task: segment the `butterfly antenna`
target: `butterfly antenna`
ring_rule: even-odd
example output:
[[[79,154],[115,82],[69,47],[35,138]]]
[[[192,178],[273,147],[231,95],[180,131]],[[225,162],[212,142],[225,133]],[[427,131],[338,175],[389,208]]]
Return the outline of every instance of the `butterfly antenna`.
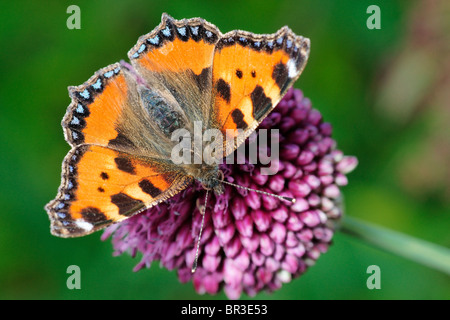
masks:
[[[225,179],[219,180],[221,179],[214,179],[221,182],[232,186],[250,191],[253,191],[262,194],[274,197],[278,199],[287,201],[293,203],[297,202],[296,201],[296,199],[291,197],[283,196],[278,195],[255,189],[250,188],[238,185],[224,180]]]
[[[193,274],[196,270],[197,269],[198,259],[199,248],[201,239],[202,232],[204,224],[204,222],[206,211],[207,202],[209,191],[208,189],[206,192],[205,200],[205,204],[203,208],[202,209],[202,217],[201,226],[198,237],[196,250],[195,259],[191,270]]]

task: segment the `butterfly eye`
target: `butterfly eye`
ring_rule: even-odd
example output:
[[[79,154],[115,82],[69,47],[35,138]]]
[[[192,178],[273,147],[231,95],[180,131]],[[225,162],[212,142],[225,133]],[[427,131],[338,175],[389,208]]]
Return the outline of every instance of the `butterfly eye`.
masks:
[[[146,89],[142,89],[139,91],[142,104],[149,114],[151,119],[153,120],[158,127],[169,139],[173,131],[180,129],[184,127],[184,121],[182,115],[178,112],[160,96],[156,93],[150,90]]]

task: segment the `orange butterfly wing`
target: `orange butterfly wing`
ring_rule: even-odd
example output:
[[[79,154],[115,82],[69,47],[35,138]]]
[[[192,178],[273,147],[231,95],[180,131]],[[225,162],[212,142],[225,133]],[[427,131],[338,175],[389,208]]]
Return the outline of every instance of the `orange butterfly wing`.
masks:
[[[145,111],[136,101],[135,84],[129,71],[117,63],[97,71],[85,84],[75,87],[69,87],[69,92],[72,99],[62,123],[66,139],[73,148],[66,157],[63,163],[61,184],[56,198],[46,206],[51,222],[51,230],[54,235],[65,237],[83,236],[126,218],[154,205],[180,191],[192,180],[176,167],[164,159],[167,155],[158,153],[153,131],[149,129]]]
[[[72,99],[62,123],[66,139],[72,146],[83,144],[93,144],[106,146],[112,141],[117,138],[118,133],[114,125],[121,116],[127,102],[127,93],[129,89],[123,72],[119,63],[111,65],[96,72],[87,82],[80,86],[76,87],[69,87],[69,93]]]
[[[224,35],[213,25],[201,19],[175,20],[163,13],[162,23],[153,31],[141,38],[128,54],[135,71],[116,63],[100,70],[83,85],[68,88],[72,99],[62,123],[66,139],[73,148],[63,162],[62,181],[56,198],[46,206],[51,222],[52,234],[64,237],[82,236],[124,219],[166,199],[185,188],[193,179],[180,168],[169,161],[170,151],[159,138],[161,134],[150,125],[152,121],[139,102],[138,89],[141,80],[157,94],[179,104],[190,121],[202,121],[205,128],[217,128],[226,134],[228,129],[242,129],[241,133],[235,133],[231,149],[227,147],[226,155],[243,142],[274,107],[302,72],[309,54],[309,40],[295,35],[286,27],[272,35],[257,35],[241,31],[233,31]]]
[[[148,34],[140,37],[136,45],[129,51],[128,56],[133,66],[151,88],[158,91],[164,96],[173,96],[191,121],[200,121],[204,122],[204,128],[208,127],[208,121],[211,107],[210,103],[212,96],[212,68],[215,46],[221,35],[220,31],[213,25],[199,18],[176,20],[164,13],[161,24]]]
[[[220,39],[216,46],[213,65],[214,110],[218,128],[225,134],[230,130],[228,134],[237,139],[237,143],[233,142],[234,146],[227,149],[226,156],[246,139],[278,103],[286,92],[300,75],[308,59],[310,45],[308,39],[296,35],[285,26],[273,35],[257,35],[242,31],[233,31],[226,34]]]
[[[92,145],[80,145],[71,150],[64,160],[63,167],[62,181],[56,199],[50,202],[46,207],[51,220],[51,230],[52,234],[63,237],[73,237],[86,235],[103,228],[108,225],[125,219],[172,196],[186,187],[193,180],[179,172],[170,171],[171,166],[167,167],[158,162],[153,162],[148,159],[143,160],[121,152],[104,147]]]

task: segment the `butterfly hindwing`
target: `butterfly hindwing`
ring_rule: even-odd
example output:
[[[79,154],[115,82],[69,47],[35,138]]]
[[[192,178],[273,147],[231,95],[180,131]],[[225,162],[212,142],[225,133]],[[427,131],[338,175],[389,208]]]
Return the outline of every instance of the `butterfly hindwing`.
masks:
[[[49,203],[46,207],[50,217],[52,234],[63,237],[73,237],[85,235],[127,218],[172,196],[186,187],[191,180],[180,172],[172,171],[172,166],[146,159],[145,160],[105,147],[90,145],[81,145],[72,149],[66,157],[63,163],[61,185],[56,199]]]
[[[216,45],[213,66],[213,90],[214,98],[213,111],[217,124],[217,128],[221,130],[224,135],[228,132],[233,134],[231,141],[234,146],[227,146],[225,156],[232,151],[249,136],[258,125],[277,104],[289,88],[301,74],[309,55],[309,40],[300,36],[296,36],[289,28],[285,27],[274,34],[268,35],[258,35],[242,31],[233,31],[223,35]]]

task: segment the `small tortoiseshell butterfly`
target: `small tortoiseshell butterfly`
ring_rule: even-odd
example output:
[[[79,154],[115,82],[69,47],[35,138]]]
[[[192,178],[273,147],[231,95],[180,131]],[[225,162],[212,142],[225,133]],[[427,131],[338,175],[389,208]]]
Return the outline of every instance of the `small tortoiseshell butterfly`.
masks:
[[[142,36],[128,54],[131,64],[123,62],[110,65],[98,71],[84,85],[68,88],[72,100],[62,121],[65,137],[72,148],[64,160],[62,167],[62,181],[56,198],[46,206],[51,222],[51,234],[62,237],[83,236],[130,217],[171,197],[185,188],[196,179],[206,187],[220,193],[223,187],[217,179],[218,164],[175,164],[171,159],[171,152],[177,141],[171,140],[171,134],[178,129],[194,130],[194,122],[201,121],[203,130],[212,128],[220,130],[228,138],[222,150],[223,158],[231,153],[250,135],[277,104],[301,73],[307,61],[310,47],[309,39],[296,35],[286,26],[274,34],[259,35],[238,30],[222,34],[217,27],[200,18],[177,20],[163,13],[161,24],[149,34]]]

